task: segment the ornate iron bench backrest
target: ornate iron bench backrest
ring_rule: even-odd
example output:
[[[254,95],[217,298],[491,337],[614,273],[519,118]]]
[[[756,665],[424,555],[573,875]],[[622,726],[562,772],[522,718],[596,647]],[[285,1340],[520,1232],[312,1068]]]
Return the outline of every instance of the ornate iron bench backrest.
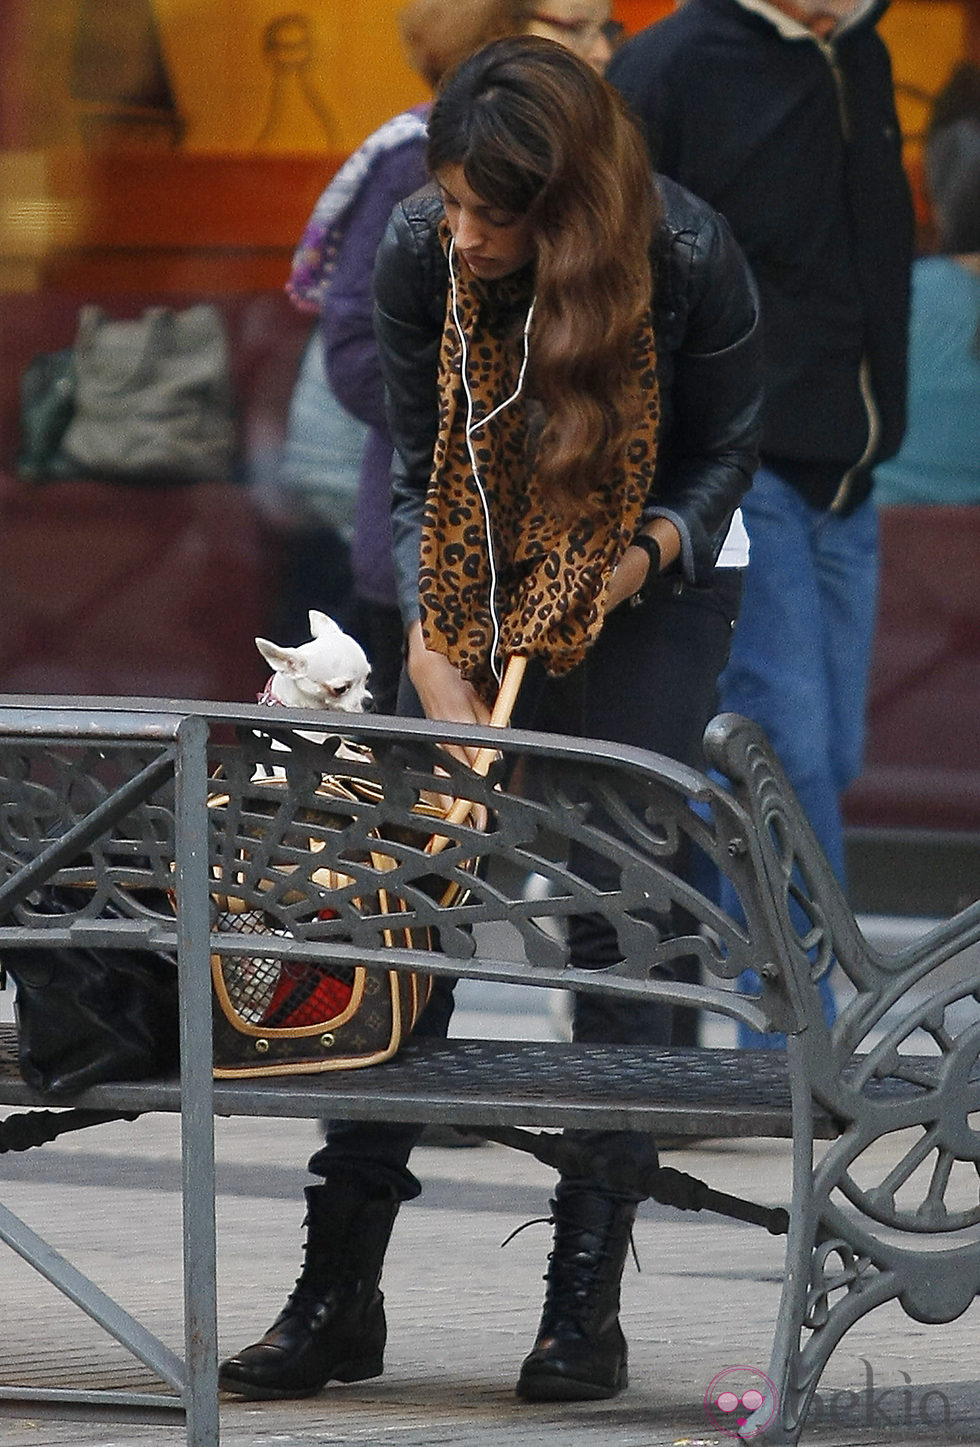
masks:
[[[964,960],[964,950],[980,941],[980,900],[906,947],[887,955],[869,946],[815,837],[760,729],[744,720],[722,714],[710,724],[704,739],[707,760],[725,775],[750,820],[751,834],[758,842],[783,931],[787,985],[801,992],[835,963],[847,984],[839,994],[839,1013],[830,1031],[814,1025],[812,1007],[806,1010],[807,1029],[798,1036],[795,1047],[805,1056],[805,1074],[816,1098],[842,1122],[858,1122],[870,1141],[876,1132],[868,1123],[867,1102],[874,1095],[878,1134],[913,1126],[927,1131],[945,1113],[944,1139],[912,1152],[921,1166],[934,1145],[942,1158],[980,1161],[980,1142],[967,1118],[980,1106],[980,1082],[974,1083],[980,1039],[980,969]],[[956,1141],[950,1136],[944,1095],[955,1097],[955,1113],[963,1118]],[[882,1109],[882,1084],[891,1098],[887,1109]],[[922,1208],[919,1230],[933,1215]],[[854,1149],[845,1139],[840,1149]]]
[[[557,736],[344,716],[341,733],[318,740],[299,730],[311,720],[301,713],[187,704],[209,719],[209,871],[213,907],[232,894],[239,909],[260,911],[292,956],[376,964],[694,1002],[765,1028],[825,1034],[812,977],[843,939],[846,961],[863,980],[869,968],[861,940],[818,855],[808,854],[805,823],[757,728],[732,716],[715,721],[708,738],[714,764],[733,779],[733,792],[700,773],[642,751]],[[126,738],[100,731],[100,715],[44,716],[44,728],[16,731],[16,716],[0,716],[0,766],[6,800],[0,843],[9,892],[17,869],[50,856],[73,831],[84,843],[45,876],[49,883],[86,889],[82,905],[52,917],[35,891],[0,910],[0,937],[69,939],[74,926],[115,916],[111,927],[176,947],[174,865],[176,855],[172,750],[135,724]],[[617,933],[619,960],[599,971],[569,967],[563,932],[570,915],[602,915]],[[418,800],[437,794],[471,798],[486,809],[487,827],[445,825],[439,852],[425,848],[439,824],[417,813]],[[798,889],[786,874],[787,860],[820,885],[818,938],[803,940],[790,920]],[[494,743],[500,756],[486,780],[473,774],[443,747],[451,739]],[[688,880],[714,867],[733,881],[742,911],[732,916]],[[438,950],[392,944],[390,906],[395,899],[399,926],[437,934]],[[672,979],[671,961],[694,955],[701,963],[703,984],[697,988]],[[761,1000],[735,994],[731,983],[748,966],[764,976]],[[240,954],[269,952],[268,940],[241,938],[234,945]],[[215,948],[231,948],[216,930]]]

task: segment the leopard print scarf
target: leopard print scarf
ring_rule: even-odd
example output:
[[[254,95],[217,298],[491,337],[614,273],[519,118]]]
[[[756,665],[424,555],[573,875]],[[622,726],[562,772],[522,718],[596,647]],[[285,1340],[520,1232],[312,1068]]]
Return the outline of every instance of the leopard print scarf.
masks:
[[[575,521],[558,518],[537,484],[532,452],[543,425],[540,405],[523,393],[472,437],[491,522],[496,577],[492,571],[483,506],[473,476],[466,440],[467,404],[461,377],[462,346],[454,318],[450,287],[439,362],[439,428],[424,515],[420,559],[421,623],[426,646],[447,656],[488,702],[495,696],[494,623],[489,604],[492,591],[500,626],[495,659],[498,673],[509,655],[538,656],[552,676],[576,667],[602,628],[608,579],[636,531],[654,479],[659,418],[653,325],[647,320],[634,339],[632,375],[647,400],[625,464],[599,483]],[[487,285],[469,277],[453,254],[458,311],[467,343],[467,378],[473,397],[473,419],[485,418],[515,391],[524,354],[523,327],[532,298],[533,278],[529,269]],[[449,229],[443,224],[443,242],[448,251]]]

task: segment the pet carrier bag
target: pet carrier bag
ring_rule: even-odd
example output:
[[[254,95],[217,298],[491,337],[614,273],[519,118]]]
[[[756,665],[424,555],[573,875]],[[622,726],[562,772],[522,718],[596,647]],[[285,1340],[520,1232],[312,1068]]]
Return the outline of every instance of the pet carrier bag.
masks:
[[[364,1067],[390,1059],[410,1035],[431,993],[432,979],[428,974],[356,964],[348,966],[291,959],[276,951],[276,941],[288,939],[289,931],[269,913],[234,894],[234,867],[229,872],[227,892],[215,893],[218,932],[268,936],[268,954],[240,954],[213,952],[211,961],[214,1001],[214,1073],[219,1079],[313,1072]],[[430,929],[397,925],[404,903],[381,888],[371,895],[345,901],[368,917],[391,916],[391,929],[384,932],[384,943],[393,948],[435,949]],[[426,853],[438,854],[448,841],[432,826],[465,823],[475,807],[471,800],[455,800],[449,806],[421,799],[413,806],[420,823],[419,841]],[[379,784],[353,770],[340,776],[325,775],[316,790],[318,806],[328,817],[330,801],[378,800]],[[497,727],[507,724],[523,671],[524,659],[513,659],[490,721]],[[286,786],[285,778],[252,777],[251,798],[266,799],[270,818],[275,818]],[[353,878],[334,868],[313,870],[312,879],[322,891],[349,891]],[[371,837],[363,853],[374,874],[393,868],[380,834]],[[215,792],[210,801],[217,816],[232,812],[228,795]],[[444,906],[465,897],[465,887],[451,884],[439,897]],[[483,748],[472,768],[485,776],[496,753]],[[319,918],[337,917],[328,907],[319,911]],[[347,760],[358,752],[344,745]],[[317,851],[317,840],[309,838],[309,850]],[[372,755],[363,749],[360,754],[368,764]]]

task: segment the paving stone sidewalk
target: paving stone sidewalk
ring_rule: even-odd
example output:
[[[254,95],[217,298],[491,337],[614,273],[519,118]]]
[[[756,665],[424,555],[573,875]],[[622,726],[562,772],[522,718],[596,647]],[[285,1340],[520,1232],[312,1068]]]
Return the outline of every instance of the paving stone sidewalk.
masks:
[[[626,1267],[623,1318],[631,1349],[631,1388],[609,1403],[530,1407],[516,1402],[512,1385],[537,1323],[550,1231],[544,1224],[531,1226],[502,1248],[503,1239],[527,1220],[546,1215],[552,1173],[534,1161],[498,1147],[453,1150],[428,1147],[412,1158],[425,1187],[422,1199],[402,1210],[384,1272],[390,1333],[384,1377],[301,1402],[248,1404],[227,1400],[222,1409],[223,1447],[302,1447],[339,1443],[421,1447],[444,1443],[467,1447],[722,1447],[735,1439],[711,1424],[702,1404],[709,1380],[730,1365],[765,1368],[782,1267],[782,1243],[759,1229],[645,1204],[634,1237],[642,1271]],[[29,1156],[0,1158],[3,1199],[177,1350],[181,1348],[177,1121],[154,1117],[74,1136]],[[804,1444],[921,1447],[980,1441],[980,1378],[976,1308],[950,1327],[928,1328],[889,1307],[855,1328],[838,1349],[821,1389],[818,1420],[804,1435]],[[218,1121],[220,1332],[223,1352],[251,1341],[273,1317],[299,1266],[305,1157],[317,1141],[312,1122]],[[0,1251],[0,1291],[4,1324],[0,1379],[64,1385],[150,1385],[150,1375],[7,1250]],[[775,1202],[788,1194],[789,1145],[782,1142],[707,1143],[667,1159],[719,1187]],[[2,1447],[117,1447],[146,1443],[180,1447],[181,1428],[0,1417]]]
[[[782,1240],[719,1217],[643,1205],[634,1235],[641,1272],[628,1263],[623,1286],[623,1322],[630,1345],[631,1388],[612,1402],[542,1407],[517,1403],[512,1385],[537,1328],[550,1229],[537,1223],[501,1245],[520,1225],[547,1215],[553,1173],[528,1157],[490,1145],[475,1149],[419,1148],[412,1161],[425,1189],[397,1220],[383,1280],[390,1334],[383,1377],[298,1402],[248,1404],[229,1399],[222,1404],[221,1447],[315,1447],[321,1443],[393,1447],[728,1447],[737,1440],[710,1420],[703,1403],[709,1382],[728,1367],[767,1367],[783,1264]],[[178,1122],[171,1117],[152,1116],[63,1138],[39,1151],[0,1156],[0,1199],[177,1351],[182,1351]],[[928,1328],[889,1305],[853,1328],[839,1346],[825,1374],[802,1447],[936,1447],[980,1441],[980,1305],[950,1325]],[[216,1122],[220,1348],[225,1354],[255,1339],[273,1319],[299,1269],[306,1158],[319,1142],[314,1122],[237,1119]],[[151,1375],[0,1243],[0,1383],[155,1390]],[[789,1200],[790,1143],[713,1141],[664,1158],[717,1188],[771,1204]],[[183,1428],[0,1416],[0,1447],[182,1447]],[[544,1038],[562,1031],[562,1016],[545,997],[529,1012],[530,991],[497,987],[492,997],[464,990],[452,1033]],[[729,1044],[728,1031],[705,1043]]]

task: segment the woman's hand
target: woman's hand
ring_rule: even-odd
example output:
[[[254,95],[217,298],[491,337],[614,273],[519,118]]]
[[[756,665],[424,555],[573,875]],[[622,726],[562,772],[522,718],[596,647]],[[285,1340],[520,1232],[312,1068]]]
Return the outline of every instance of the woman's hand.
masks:
[[[407,669],[410,680],[415,688],[427,718],[444,721],[487,725],[490,720],[490,710],[472,686],[461,675],[458,669],[442,654],[425,647],[420,623],[414,622],[408,632]],[[471,766],[474,762],[478,749],[474,748],[454,752]]]

